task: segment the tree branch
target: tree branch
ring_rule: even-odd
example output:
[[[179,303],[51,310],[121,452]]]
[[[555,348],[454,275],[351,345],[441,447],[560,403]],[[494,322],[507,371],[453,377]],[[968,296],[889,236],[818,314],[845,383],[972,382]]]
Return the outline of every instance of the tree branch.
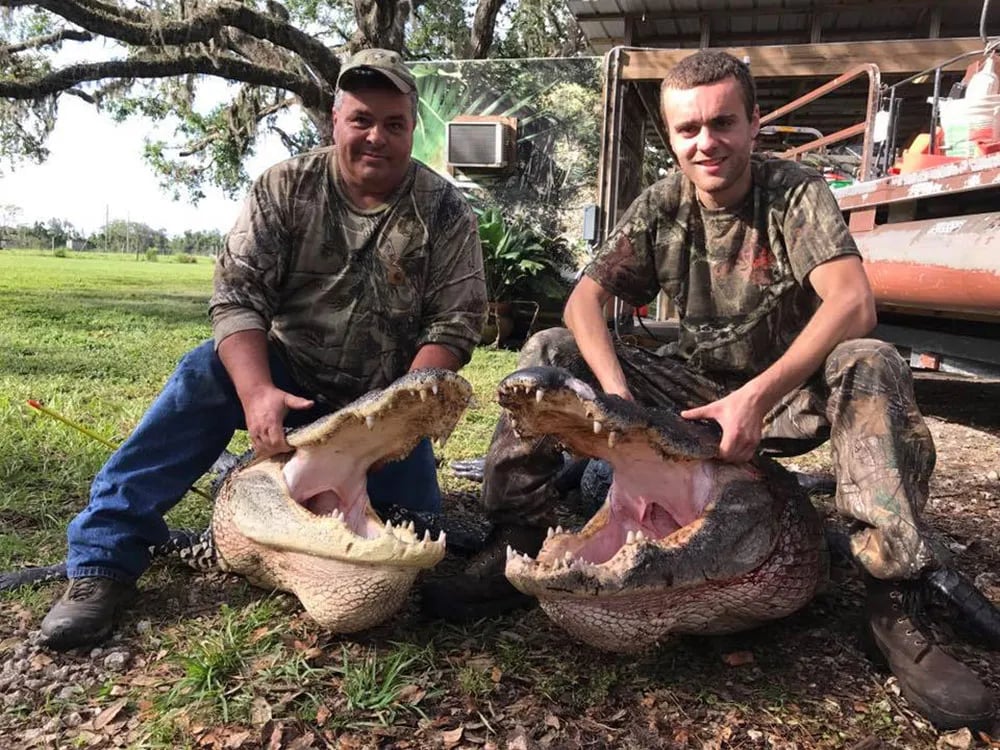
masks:
[[[224,0],[182,21],[160,19],[152,12],[143,13],[93,0],[0,0],[0,7],[18,7],[32,5],[43,8],[88,30],[134,46],[171,46],[210,42],[227,25],[294,52],[306,60],[332,92],[340,67],[338,58],[319,41],[272,15],[262,14],[233,0]]]
[[[69,29],[63,29],[47,35],[35,37],[18,44],[6,45],[0,45],[0,59],[31,49],[36,49],[53,45],[65,40],[87,42],[94,40],[94,36],[88,32]]]
[[[281,88],[297,94],[308,107],[322,105],[324,97],[318,86],[290,72],[256,65],[229,57],[216,57],[205,55],[189,55],[183,58],[169,59],[134,59],[74,64],[32,80],[0,80],[0,97],[16,99],[36,99],[65,91],[83,82],[114,78],[158,78],[189,74],[210,75],[251,84]]]

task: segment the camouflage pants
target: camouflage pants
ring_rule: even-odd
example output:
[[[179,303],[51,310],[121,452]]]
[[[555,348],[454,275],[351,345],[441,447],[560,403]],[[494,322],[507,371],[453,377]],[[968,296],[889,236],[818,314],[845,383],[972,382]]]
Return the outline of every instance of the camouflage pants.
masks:
[[[839,344],[827,358],[824,368],[805,385],[787,395],[765,418],[761,451],[775,456],[803,454],[830,439],[837,485],[836,508],[858,522],[851,539],[853,553],[860,564],[876,578],[913,578],[936,559],[921,532],[919,514],[926,502],[935,453],[932,438],[916,406],[910,370],[892,346],[880,341],[860,338]],[[486,460],[483,494],[483,507],[497,522],[536,525],[551,525],[557,493],[552,481],[564,462],[558,446],[551,438],[524,440],[515,435],[506,416],[500,418]],[[723,383],[687,368],[680,360],[616,340],[617,354],[631,391],[638,402],[649,405],[675,404],[685,408],[713,401],[739,386],[739,382]],[[564,367],[575,376],[599,388],[568,330],[556,327],[534,335],[520,353],[518,368],[542,365]]]

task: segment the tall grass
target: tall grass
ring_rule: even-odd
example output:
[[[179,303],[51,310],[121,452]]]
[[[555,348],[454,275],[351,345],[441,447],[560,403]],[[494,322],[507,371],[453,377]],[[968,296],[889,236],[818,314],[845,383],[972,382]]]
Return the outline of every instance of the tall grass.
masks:
[[[29,408],[27,399],[35,399],[116,443],[129,434],[153,399],[183,353],[211,335],[206,308],[211,289],[212,264],[150,263],[126,256],[71,252],[68,256],[0,250],[0,487],[0,569],[56,561],[65,554],[65,525],[86,504],[90,481],[108,454],[104,446]],[[484,453],[499,411],[494,398],[496,383],[514,367],[514,353],[480,349],[463,373],[475,387],[476,406],[468,411],[442,454],[442,483],[449,489],[463,484],[447,475],[447,460]],[[206,523],[210,510],[202,499],[190,495],[170,515],[172,525],[195,526]],[[243,449],[246,438],[238,436],[233,448]]]

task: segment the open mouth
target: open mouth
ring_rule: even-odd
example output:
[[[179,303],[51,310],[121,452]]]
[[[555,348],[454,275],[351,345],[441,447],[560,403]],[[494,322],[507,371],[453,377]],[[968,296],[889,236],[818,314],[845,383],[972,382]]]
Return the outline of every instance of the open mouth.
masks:
[[[433,541],[427,531],[418,539],[412,522],[403,526],[383,522],[372,508],[367,491],[367,476],[372,467],[406,457],[425,436],[444,446],[471,397],[471,387],[462,377],[448,371],[417,371],[400,379],[387,389],[366,395],[340,410],[287,435],[294,452],[282,463],[278,457],[251,464],[240,473],[241,499],[233,520],[245,537],[262,545],[320,557],[410,565],[432,564],[444,556],[445,534]],[[406,507],[405,497],[394,502]]]
[[[552,435],[575,455],[603,459],[611,465],[614,478],[604,505],[580,532],[570,533],[550,528],[548,538],[532,564],[552,569],[601,565],[643,543],[667,539],[696,523],[716,496],[715,489],[732,474],[750,476],[754,471],[749,467],[732,467],[713,461],[720,432],[715,424],[684,420],[674,409],[647,409],[614,396],[598,395],[586,384],[550,368],[535,368],[518,372],[504,380],[499,389],[499,401],[510,413],[516,430],[524,436]]]

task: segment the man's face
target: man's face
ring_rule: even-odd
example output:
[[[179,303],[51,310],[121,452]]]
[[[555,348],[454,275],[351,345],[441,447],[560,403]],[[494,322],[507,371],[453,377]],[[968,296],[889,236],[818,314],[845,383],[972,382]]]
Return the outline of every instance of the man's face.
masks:
[[[759,129],[759,111],[755,108],[752,118],[747,117],[741,87],[733,76],[714,83],[687,89],[665,89],[661,104],[670,142],[682,171],[694,184],[702,204],[710,208],[731,207],[739,203],[749,191],[751,183],[749,162],[752,143]]]
[[[363,197],[383,198],[398,187],[409,167],[413,138],[414,123],[410,96],[397,91],[377,89],[366,89],[355,92],[342,91],[341,106],[333,111],[333,134],[340,176],[353,198]]]

